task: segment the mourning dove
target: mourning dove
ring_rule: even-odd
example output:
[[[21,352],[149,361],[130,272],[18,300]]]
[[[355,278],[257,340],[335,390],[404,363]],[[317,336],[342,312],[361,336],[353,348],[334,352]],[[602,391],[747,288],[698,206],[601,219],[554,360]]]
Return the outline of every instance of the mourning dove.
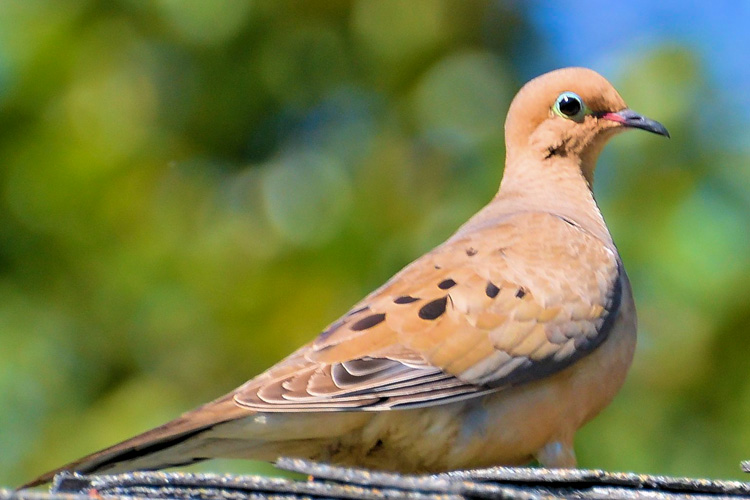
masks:
[[[636,318],[631,288],[617,250],[591,191],[597,157],[610,136],[635,127],[668,137],[665,127],[628,109],[617,91],[598,73],[584,68],[567,68],[547,73],[527,83],[512,101],[505,124],[506,170],[497,196],[444,243],[407,266],[307,344],[270,369],[230,393],[161,426],[36,478],[30,485],[42,484],[63,470],[87,473],[161,469],[216,458],[247,458],[272,461],[283,455],[403,472],[431,472],[483,466],[525,464],[535,459],[548,467],[575,467],[573,441],[576,430],[606,407],[622,385],[633,356],[636,337]]]

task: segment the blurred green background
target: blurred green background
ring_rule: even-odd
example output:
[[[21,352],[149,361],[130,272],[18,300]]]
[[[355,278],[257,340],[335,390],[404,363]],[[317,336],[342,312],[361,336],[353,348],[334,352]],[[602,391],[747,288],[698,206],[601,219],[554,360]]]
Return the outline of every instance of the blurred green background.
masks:
[[[725,68],[749,67],[720,43],[744,17],[727,12],[734,24],[694,31],[709,19],[694,11],[673,20],[663,11],[635,18],[609,14],[577,0],[552,10],[543,2],[350,0],[79,1],[29,0],[0,2],[0,484],[14,486],[43,471],[161,423],[244,382],[308,340],[401,267],[441,241],[494,195],[503,170],[503,119],[512,95],[527,79],[560,66],[584,64],[600,71],[614,83],[631,107],[667,125],[672,141],[641,132],[616,137],[600,160],[596,192],[633,282],[640,319],[639,346],[628,382],[613,404],[578,435],[580,467],[740,479],[739,460],[750,459],[750,306],[750,154],[747,117],[748,92]],[[266,472],[270,467],[240,462],[203,464],[200,470]]]

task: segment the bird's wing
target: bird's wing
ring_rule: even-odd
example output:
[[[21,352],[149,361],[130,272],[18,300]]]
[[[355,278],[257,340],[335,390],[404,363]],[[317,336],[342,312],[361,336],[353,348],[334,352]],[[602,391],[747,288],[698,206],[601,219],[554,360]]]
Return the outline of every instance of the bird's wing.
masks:
[[[239,406],[264,412],[374,410],[427,406],[473,397],[507,386],[539,379],[561,370],[593,350],[606,339],[620,305],[622,271],[615,251],[570,220],[544,213],[523,213],[505,219],[503,223],[455,237],[411,264],[321,333],[317,339],[236,391],[233,399]]]

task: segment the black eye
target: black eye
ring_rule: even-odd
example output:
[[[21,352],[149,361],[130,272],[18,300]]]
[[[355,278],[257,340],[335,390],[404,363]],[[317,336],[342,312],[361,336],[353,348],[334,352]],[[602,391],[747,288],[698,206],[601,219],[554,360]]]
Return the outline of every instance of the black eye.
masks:
[[[583,118],[586,108],[581,98],[576,94],[572,92],[564,92],[559,95],[555,102],[554,111],[561,116],[573,119],[577,121]]]
[[[573,116],[579,113],[582,107],[582,103],[576,98],[571,96],[566,95],[561,98],[559,102],[559,108],[562,113],[568,116]]]

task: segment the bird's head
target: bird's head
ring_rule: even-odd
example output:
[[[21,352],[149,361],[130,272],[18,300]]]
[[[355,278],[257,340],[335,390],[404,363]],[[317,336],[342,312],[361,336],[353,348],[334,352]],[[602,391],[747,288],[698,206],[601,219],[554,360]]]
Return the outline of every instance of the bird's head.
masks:
[[[585,177],[591,182],[597,157],[608,139],[618,132],[632,128],[638,128],[669,137],[669,133],[664,126],[629,109],[615,88],[603,77],[594,71],[584,68],[564,68],[544,74],[528,82],[517,94],[510,106],[505,125],[506,146],[510,161],[513,154],[532,155],[534,159],[552,160],[559,158],[569,158],[579,164]]]

